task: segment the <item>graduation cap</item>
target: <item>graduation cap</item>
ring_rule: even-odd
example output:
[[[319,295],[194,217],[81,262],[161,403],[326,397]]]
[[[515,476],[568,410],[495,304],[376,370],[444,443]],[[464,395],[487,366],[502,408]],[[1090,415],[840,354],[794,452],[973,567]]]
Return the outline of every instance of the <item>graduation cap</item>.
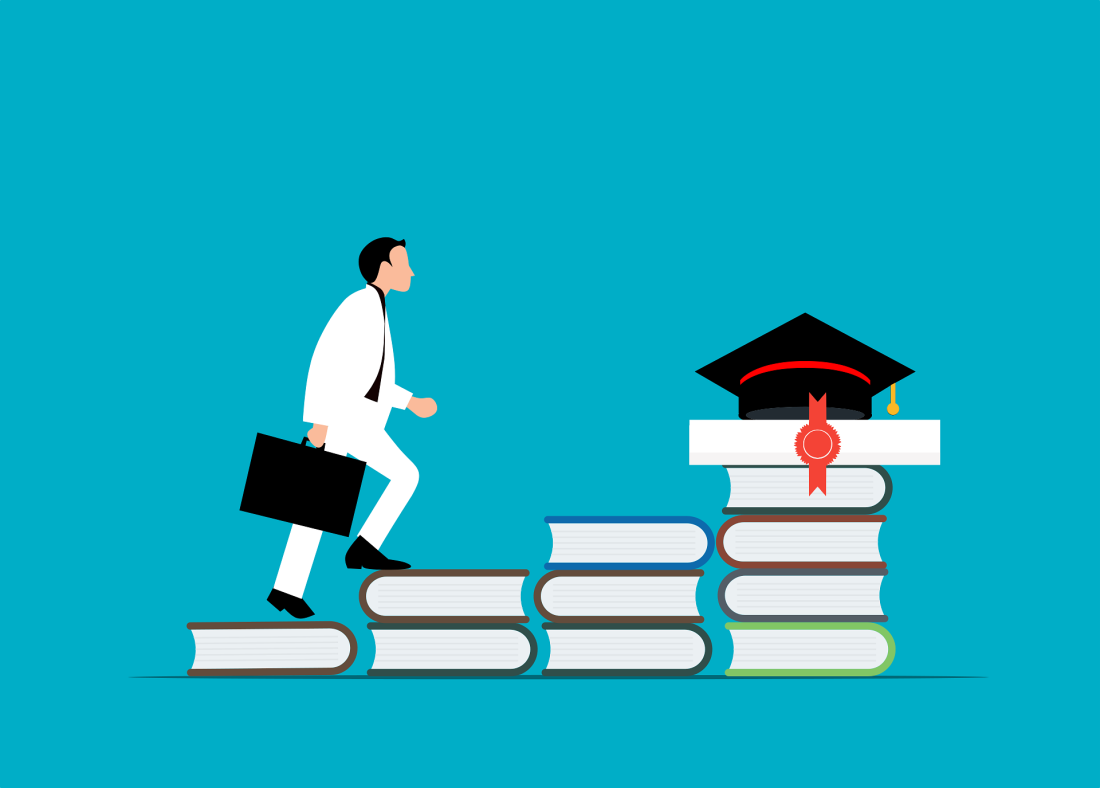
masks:
[[[743,419],[808,419],[808,393],[816,399],[827,393],[827,418],[833,420],[871,418],[871,402],[874,395],[893,385],[910,374],[912,370],[808,314],[805,313],[701,368],[696,372],[739,397],[739,416]],[[891,414],[898,412],[892,396]]]

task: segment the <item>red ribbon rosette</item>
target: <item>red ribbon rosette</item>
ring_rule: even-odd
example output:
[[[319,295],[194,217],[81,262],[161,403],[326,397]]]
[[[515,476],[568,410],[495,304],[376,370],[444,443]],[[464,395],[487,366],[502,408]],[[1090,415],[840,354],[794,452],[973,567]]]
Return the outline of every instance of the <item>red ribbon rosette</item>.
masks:
[[[838,433],[826,420],[826,394],[816,401],[810,393],[809,398],[809,422],[800,429],[795,438],[795,450],[801,461],[809,466],[809,496],[819,487],[823,494],[827,494],[826,487],[826,466],[835,460],[840,450],[840,439]]]

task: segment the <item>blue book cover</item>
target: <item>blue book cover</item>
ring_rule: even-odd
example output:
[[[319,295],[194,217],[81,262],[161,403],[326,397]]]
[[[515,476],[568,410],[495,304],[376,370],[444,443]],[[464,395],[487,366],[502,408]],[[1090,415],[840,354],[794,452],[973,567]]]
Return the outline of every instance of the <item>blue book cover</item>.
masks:
[[[549,516],[544,519],[553,532],[554,546],[550,559],[545,565],[545,569],[654,570],[678,570],[698,568],[707,562],[714,550],[714,536],[707,524],[697,518],[686,516]]]

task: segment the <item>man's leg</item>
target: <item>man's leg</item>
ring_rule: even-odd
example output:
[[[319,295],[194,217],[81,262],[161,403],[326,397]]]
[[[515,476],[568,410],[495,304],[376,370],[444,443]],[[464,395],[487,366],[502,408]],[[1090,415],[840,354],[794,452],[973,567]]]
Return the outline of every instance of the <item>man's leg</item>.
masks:
[[[322,533],[321,531],[294,524],[291,528],[289,537],[269,601],[280,610],[286,608],[289,613],[299,618],[308,617],[313,614],[303,600],[304,592]],[[342,454],[346,453],[340,445],[333,443],[331,429],[325,447],[326,451]]]
[[[395,444],[388,434],[383,431],[376,437],[372,436],[370,444],[364,451],[365,456],[356,455],[372,468],[390,480],[386,488],[358,534],[376,548],[380,547],[414,492],[419,480],[419,471]]]
[[[322,533],[321,531],[294,524],[291,528],[290,534],[274,585],[274,589],[302,599]]]
[[[414,492],[418,482],[419,474],[417,468],[401,451],[384,430],[362,437],[362,445],[349,445],[348,451],[390,480],[386,488],[368,517],[346,557],[349,568],[407,568],[407,564],[388,560],[378,550]]]

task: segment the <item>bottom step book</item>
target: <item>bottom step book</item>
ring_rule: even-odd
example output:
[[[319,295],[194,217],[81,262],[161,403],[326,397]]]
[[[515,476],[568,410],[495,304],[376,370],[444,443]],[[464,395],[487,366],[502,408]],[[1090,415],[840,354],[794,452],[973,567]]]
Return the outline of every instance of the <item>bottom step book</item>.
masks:
[[[370,676],[509,676],[522,674],[532,666],[537,656],[537,643],[529,630],[519,625],[493,624],[372,623],[367,626],[374,636],[376,647],[374,664],[366,673]]]
[[[355,660],[357,649],[356,638],[346,626],[332,621],[310,622],[200,622],[186,624],[194,637],[196,654],[193,666],[186,673],[190,676],[334,675],[347,670]]]
[[[546,676],[588,675],[593,676],[690,676],[704,669],[711,658],[712,644],[704,630],[693,624],[570,624],[548,623],[543,625],[549,636],[551,649],[549,661],[542,674]]]
[[[727,676],[874,676],[886,670],[894,659],[895,645],[890,633],[884,627],[871,623],[726,623],[733,640],[733,657],[730,668],[725,671]]]

